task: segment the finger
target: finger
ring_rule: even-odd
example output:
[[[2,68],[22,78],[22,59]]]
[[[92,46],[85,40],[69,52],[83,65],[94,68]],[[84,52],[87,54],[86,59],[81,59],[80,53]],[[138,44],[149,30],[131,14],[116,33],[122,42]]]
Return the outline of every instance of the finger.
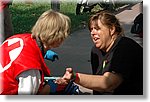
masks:
[[[71,68],[66,68],[66,72],[67,71],[71,73],[73,72],[73,69]]]
[[[63,79],[58,79],[55,81],[57,84],[60,84],[64,85],[68,84],[68,81]]]

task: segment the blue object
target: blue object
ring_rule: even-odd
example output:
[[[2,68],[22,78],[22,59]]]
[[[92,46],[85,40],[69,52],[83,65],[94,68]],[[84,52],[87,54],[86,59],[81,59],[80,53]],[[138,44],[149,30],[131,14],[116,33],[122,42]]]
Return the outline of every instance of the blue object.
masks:
[[[58,84],[54,82],[57,78],[58,77],[44,77],[44,80],[47,80],[48,84],[50,87],[50,94],[57,95],[79,95],[81,91],[79,90],[79,86],[75,84],[74,85],[74,81],[72,79],[65,88],[65,89],[60,92],[57,92]]]
[[[52,79],[48,80],[48,84],[50,87],[50,93],[56,93],[57,88],[57,84],[53,81],[55,80],[50,80]]]
[[[45,55],[44,58],[45,59],[52,61],[52,62],[56,60],[57,59],[58,61],[58,54],[50,50],[48,50]]]
[[[63,94],[70,95],[78,95],[80,91],[79,90],[79,86],[75,85],[73,81],[70,81],[66,88],[65,89]]]

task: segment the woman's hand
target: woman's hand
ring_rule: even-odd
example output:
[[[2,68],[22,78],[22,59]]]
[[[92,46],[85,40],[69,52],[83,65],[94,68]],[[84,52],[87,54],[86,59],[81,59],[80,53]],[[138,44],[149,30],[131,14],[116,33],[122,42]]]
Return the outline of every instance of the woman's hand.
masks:
[[[64,76],[60,78],[55,81],[55,83],[62,85],[64,85],[68,84],[73,77],[73,69],[71,68],[66,68],[66,71],[64,75],[62,75]]]
[[[62,78],[67,81],[69,82],[73,77],[74,76],[73,69],[71,68],[66,68],[66,71],[63,77]]]

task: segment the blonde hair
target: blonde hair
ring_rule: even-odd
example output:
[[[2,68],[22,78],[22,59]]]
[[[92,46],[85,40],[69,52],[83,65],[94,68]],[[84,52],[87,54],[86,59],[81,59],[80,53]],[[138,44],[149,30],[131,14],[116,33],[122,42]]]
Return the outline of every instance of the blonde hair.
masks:
[[[64,41],[65,38],[69,35],[70,31],[70,24],[71,22],[69,17],[63,14],[52,10],[47,10],[49,11],[44,12],[39,18],[36,23],[33,27],[31,33],[32,31],[32,38],[39,38],[42,42],[44,44],[47,46],[48,46],[53,43],[56,42],[60,42]]]

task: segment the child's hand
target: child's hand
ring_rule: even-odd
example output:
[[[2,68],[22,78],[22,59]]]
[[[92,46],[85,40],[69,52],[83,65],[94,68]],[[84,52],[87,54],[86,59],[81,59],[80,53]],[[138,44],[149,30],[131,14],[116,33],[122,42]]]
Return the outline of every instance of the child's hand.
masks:
[[[65,80],[61,79],[56,79],[58,80],[48,80],[48,84],[50,87],[50,93],[54,93],[59,92],[64,90],[68,83],[66,85]]]
[[[56,79],[55,83],[57,83],[59,85],[67,85],[68,83],[68,81],[62,78],[58,78],[60,79]]]

